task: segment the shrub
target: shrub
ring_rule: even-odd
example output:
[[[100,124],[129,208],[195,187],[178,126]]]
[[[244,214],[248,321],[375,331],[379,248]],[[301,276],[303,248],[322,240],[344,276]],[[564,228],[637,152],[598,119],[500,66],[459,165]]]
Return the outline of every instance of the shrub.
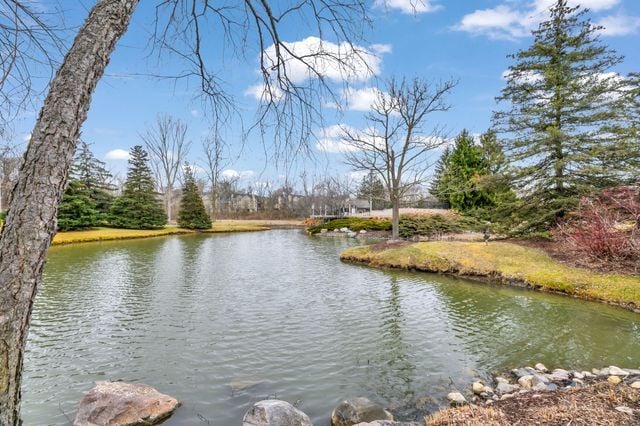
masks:
[[[391,230],[391,221],[384,219],[359,218],[354,217],[334,219],[326,223],[312,226],[307,229],[310,234],[315,234],[319,233],[321,229],[326,229],[330,230],[339,229],[346,227],[353,231],[357,232],[361,230],[374,231],[384,231]]]
[[[453,233],[458,233],[468,231],[478,231],[483,228],[482,223],[475,218],[464,216],[446,216],[438,214],[430,216],[401,217],[400,222],[399,233],[402,238],[410,238],[416,236],[423,236],[432,237],[440,234]]]
[[[603,191],[598,197],[582,199],[576,212],[569,215],[563,222],[559,223],[557,235],[562,243],[570,250],[593,260],[604,261],[640,260],[640,192],[638,188],[628,187],[618,187]]]

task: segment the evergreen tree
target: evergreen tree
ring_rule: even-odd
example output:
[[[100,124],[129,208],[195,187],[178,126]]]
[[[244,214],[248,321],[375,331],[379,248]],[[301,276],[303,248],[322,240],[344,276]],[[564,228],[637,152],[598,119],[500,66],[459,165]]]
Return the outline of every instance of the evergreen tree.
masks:
[[[474,143],[473,139],[465,129],[456,139],[454,147],[448,157],[446,163],[447,167],[442,181],[443,189],[447,195],[450,206],[454,209],[463,212],[467,212],[484,207],[493,203],[490,194],[479,186],[480,178],[489,174],[489,165],[480,147]]]
[[[135,145],[130,153],[129,166],[123,194],[114,201],[110,211],[110,224],[115,227],[137,229],[151,229],[161,227],[166,224],[166,215],[155,191],[155,183],[148,162],[148,153],[139,145]]]
[[[445,175],[448,169],[448,162],[451,152],[450,147],[447,145],[435,166],[434,175],[431,181],[429,189],[430,194],[436,198],[439,202],[449,204],[449,195],[446,186],[446,179]]]
[[[100,225],[104,217],[97,207],[95,202],[87,194],[87,192],[79,180],[71,180],[67,187],[58,211],[58,229],[62,231],[82,229],[94,227]]]
[[[97,159],[90,150],[89,144],[81,140],[70,170],[70,178],[78,181],[81,185],[86,195],[93,200],[98,210],[104,214],[108,213],[114,198],[112,193],[115,189],[111,182],[113,178],[111,174],[106,168],[105,163]]]
[[[363,177],[359,187],[357,196],[362,199],[371,200],[373,210],[379,210],[385,208],[387,199],[385,186],[380,178],[371,171],[369,174]]]
[[[212,225],[210,218],[205,209],[201,194],[195,180],[191,167],[185,163],[184,172],[184,185],[182,191],[182,198],[177,222],[180,227],[190,229],[209,229]]]
[[[623,59],[601,43],[597,34],[600,28],[592,24],[579,7],[569,7],[566,0],[557,0],[550,10],[550,17],[533,32],[534,41],[531,47],[510,56],[515,61],[506,74],[507,83],[498,100],[509,104],[509,109],[494,113],[494,123],[504,142],[504,149],[513,172],[512,179],[520,195],[517,206],[523,231],[549,226],[556,218],[575,206],[580,197],[600,188],[614,185],[629,174],[629,167],[640,155],[639,149],[629,150],[629,144],[621,143],[621,134],[611,129],[622,120],[622,78],[608,71]]]

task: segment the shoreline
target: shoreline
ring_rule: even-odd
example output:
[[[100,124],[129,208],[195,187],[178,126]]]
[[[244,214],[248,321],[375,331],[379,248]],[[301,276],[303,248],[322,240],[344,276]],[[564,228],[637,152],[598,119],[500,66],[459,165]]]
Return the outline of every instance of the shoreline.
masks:
[[[344,262],[358,264],[376,268],[384,268],[443,274],[468,279],[482,283],[506,285],[616,306],[640,314],[640,277],[614,274],[607,274],[566,266],[552,259],[544,252],[510,243],[493,242],[486,246],[482,243],[454,242],[428,242],[393,245],[385,243],[372,246],[362,246],[350,248],[341,253],[340,260]],[[497,246],[504,252],[502,259],[493,260],[484,253],[477,253],[484,247],[493,247],[485,251],[490,251]],[[508,268],[500,263],[508,261],[515,264]],[[539,259],[544,260],[544,264],[538,268]],[[552,271],[546,271],[543,267],[550,267]],[[476,252],[472,252],[469,248],[473,248]]]
[[[267,231],[267,230],[276,229],[298,228],[302,226],[302,221],[252,220],[222,220],[214,222],[212,228],[205,230],[193,230],[182,228],[175,226],[168,226],[158,229],[143,230],[100,227],[86,230],[58,232],[54,237],[51,245],[54,246],[94,242],[128,240],[160,237],[176,235],[209,234],[218,234]]]

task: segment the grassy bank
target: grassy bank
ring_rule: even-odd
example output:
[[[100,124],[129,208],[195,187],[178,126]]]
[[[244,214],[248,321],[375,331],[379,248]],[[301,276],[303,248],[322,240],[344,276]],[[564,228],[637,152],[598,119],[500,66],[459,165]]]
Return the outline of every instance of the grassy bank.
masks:
[[[52,244],[57,245],[90,242],[146,238],[172,235],[189,234],[197,232],[195,231],[172,226],[167,226],[161,229],[145,230],[122,229],[108,228],[98,228],[87,230],[59,232],[55,236]],[[265,225],[262,221],[220,221],[214,223],[211,229],[202,231],[206,233],[221,233],[242,232],[263,231],[271,228]]]
[[[398,268],[485,278],[508,284],[526,285],[539,290],[562,293],[581,298],[612,303],[636,310],[640,309],[640,277],[636,276],[600,273],[564,265],[540,250],[505,242],[493,242],[488,245],[474,242],[445,242],[438,241],[412,244],[365,246],[348,249],[341,254],[341,259],[345,261],[361,262],[373,266]]]

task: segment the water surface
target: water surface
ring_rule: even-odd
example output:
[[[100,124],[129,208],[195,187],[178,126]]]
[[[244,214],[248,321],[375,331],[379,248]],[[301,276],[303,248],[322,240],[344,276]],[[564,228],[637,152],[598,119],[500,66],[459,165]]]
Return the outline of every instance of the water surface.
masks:
[[[166,425],[238,425],[252,403],[263,398],[281,398],[296,404],[319,425],[327,424],[331,409],[346,397],[365,396],[394,409],[400,419],[417,418],[435,407],[450,390],[467,388],[470,381],[494,371],[542,362],[549,367],[588,368],[613,364],[633,368],[640,368],[640,315],[609,306],[563,297],[433,275],[383,271],[338,262],[339,251],[356,242],[350,240],[311,238],[294,229],[256,233],[173,237],[52,247],[42,288],[36,300],[27,349],[23,390],[24,425],[66,425],[72,417],[83,394],[99,379],[147,383],[185,403]],[[232,392],[230,384],[234,379],[260,383],[244,391]]]

